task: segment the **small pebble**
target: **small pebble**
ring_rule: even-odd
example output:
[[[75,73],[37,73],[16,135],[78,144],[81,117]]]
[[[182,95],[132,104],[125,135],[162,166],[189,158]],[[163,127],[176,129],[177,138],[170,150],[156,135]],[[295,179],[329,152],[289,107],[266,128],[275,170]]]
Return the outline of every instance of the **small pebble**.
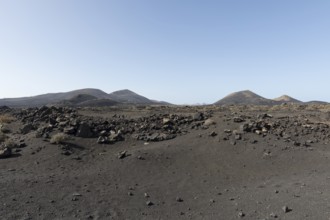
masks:
[[[181,197],[177,197],[176,200],[178,202],[183,202],[184,201]]]
[[[244,214],[241,210],[238,214],[238,216],[242,218],[243,217],[245,217],[245,212]]]

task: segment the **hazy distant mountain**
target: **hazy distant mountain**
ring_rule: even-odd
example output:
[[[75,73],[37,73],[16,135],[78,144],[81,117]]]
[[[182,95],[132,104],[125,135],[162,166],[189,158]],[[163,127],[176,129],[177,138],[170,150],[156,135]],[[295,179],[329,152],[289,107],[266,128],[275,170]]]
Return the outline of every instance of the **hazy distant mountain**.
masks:
[[[88,88],[89,89],[84,89],[76,90],[68,92],[56,93],[51,93],[29,97],[15,98],[10,98],[0,99],[0,106],[19,107],[35,107],[45,105],[53,105],[76,106],[85,106],[89,105],[102,106],[110,106],[120,104],[147,104],[166,105],[170,103],[157,101],[153,101],[147,98],[137,94],[129,90],[122,90],[118,91],[108,94],[101,90]]]
[[[75,106],[82,107],[102,107],[111,106],[120,105],[120,103],[111,99],[92,99],[94,100],[89,100],[82,102],[79,103]]]
[[[242,105],[271,105],[276,103],[276,101],[270,100],[265,98],[261,96],[256,94],[249,90],[243,90],[245,91],[241,91],[230,94],[222,99],[213,104],[218,105],[231,105],[235,104]]]
[[[68,92],[56,93],[51,93],[40,95],[30,97],[14,98],[10,98],[0,99],[0,106],[4,106],[3,105],[11,107],[29,107],[40,106],[49,104],[53,104],[64,100],[68,100],[73,98],[78,95],[83,94],[90,95],[99,98],[107,98],[108,94],[98,89],[79,89],[81,90],[76,90]]]
[[[95,96],[94,96],[87,94],[79,94],[69,99],[63,100],[55,104],[67,106],[74,106],[79,104],[80,103],[92,100],[95,100],[99,99]]]
[[[295,99],[287,95],[283,95],[277,98],[273,99],[275,101],[285,103],[302,103],[302,101]]]
[[[328,102],[320,101],[307,101],[309,102],[305,102],[305,104],[317,105],[321,105],[330,104]]]
[[[143,96],[137,94],[127,89],[123,90],[119,90],[109,94],[109,98],[110,98],[118,102],[124,103],[137,104],[157,104],[157,102],[151,100]]]
[[[113,92],[108,94],[101,90],[88,88],[68,92],[56,93],[51,93],[29,97],[0,99],[0,106],[19,107],[36,107],[44,105],[78,106],[99,106],[128,105],[171,105],[169,102],[151,100],[134,92],[127,89]],[[320,104],[329,104],[326,102],[317,101],[303,102],[286,95],[282,96],[273,100],[265,98],[248,90],[232,93],[213,104],[218,105],[275,105],[283,103]]]
[[[303,102],[299,100],[293,98],[287,95],[284,95],[280,97],[273,99],[268,99],[254,93],[248,90],[243,90],[245,91],[236,92],[228,95],[222,99],[213,104],[218,105],[279,105],[283,103],[287,103],[306,104],[328,104],[327,102],[317,101]]]
[[[153,104],[158,105],[174,105],[168,102],[163,101],[151,100],[153,103]]]

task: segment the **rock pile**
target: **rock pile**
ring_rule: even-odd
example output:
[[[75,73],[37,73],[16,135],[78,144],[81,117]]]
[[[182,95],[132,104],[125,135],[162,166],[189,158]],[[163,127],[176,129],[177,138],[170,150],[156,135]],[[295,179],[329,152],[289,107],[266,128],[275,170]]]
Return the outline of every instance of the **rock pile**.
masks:
[[[130,119],[123,117],[114,116],[106,120],[101,118],[83,116],[79,115],[75,109],[66,107],[44,107],[38,108],[32,108],[23,110],[16,113],[15,116],[21,120],[25,124],[21,129],[21,134],[26,134],[32,131],[36,130],[36,136],[41,137],[48,138],[50,133],[54,131],[62,132],[68,135],[86,138],[98,138],[96,143],[105,144],[109,144],[124,140],[128,137],[132,137],[138,140],[149,141],[162,141],[172,139],[178,136],[187,133],[189,129],[194,129],[214,124],[214,120],[209,119],[212,114],[199,112],[192,115],[162,114],[155,114],[147,117],[143,117],[135,119]]]
[[[326,140],[330,138],[329,127],[327,124],[318,122],[311,122],[302,118],[296,117],[283,117],[275,118],[268,114],[264,114],[260,115],[257,115],[253,117],[236,117],[232,119],[236,123],[240,123],[238,130],[232,131],[228,129],[224,131],[227,136],[224,140],[229,140],[229,136],[233,134],[235,135],[235,139],[237,140],[238,134],[242,135],[246,133],[253,133],[258,135],[264,137],[271,134],[277,137],[277,139],[282,139],[286,142],[292,143],[295,146],[302,146],[309,147],[312,143]],[[246,118],[250,118],[247,121]]]

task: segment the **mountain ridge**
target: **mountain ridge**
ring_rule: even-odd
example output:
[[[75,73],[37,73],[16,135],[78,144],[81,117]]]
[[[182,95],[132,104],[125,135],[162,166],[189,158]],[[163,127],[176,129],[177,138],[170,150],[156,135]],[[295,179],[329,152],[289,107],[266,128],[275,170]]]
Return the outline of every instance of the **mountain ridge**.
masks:
[[[283,95],[277,98],[273,99],[268,99],[261,96],[249,90],[243,90],[237,92],[231,93],[223,98],[215,102],[214,105],[225,105],[223,106],[230,105],[279,105],[285,103],[306,104],[327,104],[327,102],[319,101],[317,101],[303,102],[287,95]]]
[[[146,104],[153,105],[151,104],[159,105],[167,102],[157,101],[151,100],[134,92],[127,89],[121,90],[116,91],[109,94],[99,89],[89,88],[85,88],[83,89],[73,90],[68,92],[50,93],[27,97],[12,98],[8,98],[0,99],[0,106],[17,107],[37,107],[45,105],[60,105],[79,106],[80,104],[84,106],[89,105],[104,106],[122,104]]]
[[[287,95],[283,95],[277,98],[274,98],[273,100],[278,102],[282,102],[297,103],[301,103],[303,102]]]
[[[267,99],[249,90],[242,90],[244,91],[240,91],[232,93],[231,93],[213,104],[218,105],[244,105],[248,104],[255,105],[270,105],[275,103],[273,100]]]
[[[155,102],[147,98],[136,93],[132,91],[127,89],[122,89],[124,90],[120,90],[110,93],[108,97],[116,101],[124,103],[139,104],[154,104]]]
[[[167,102],[149,99],[128,89],[125,89],[107,93],[99,89],[89,88],[85,88],[83,89],[73,90],[68,92],[50,93],[27,97],[13,98],[6,98],[0,99],[0,106],[17,107],[37,107],[45,105],[74,106],[109,106],[126,104],[131,105],[173,105]],[[212,104],[215,105],[279,105],[284,103],[307,104],[328,104],[328,102],[314,100],[307,102],[303,102],[287,95],[283,95],[277,98],[271,99],[266,98],[255,93],[250,90],[244,90],[232,93]]]

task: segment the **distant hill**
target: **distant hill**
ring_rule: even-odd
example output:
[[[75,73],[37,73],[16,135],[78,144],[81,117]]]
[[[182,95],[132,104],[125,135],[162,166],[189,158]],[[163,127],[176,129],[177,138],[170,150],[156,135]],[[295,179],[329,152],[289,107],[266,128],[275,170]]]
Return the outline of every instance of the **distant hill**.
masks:
[[[55,103],[59,105],[70,106],[74,106],[79,104],[80,103],[92,100],[96,100],[99,99],[95,96],[94,96],[87,94],[81,94],[77,95],[69,99],[60,101],[61,102]]]
[[[10,98],[0,99],[0,106],[5,105],[5,106],[14,107],[33,107],[45,105],[52,104],[65,100],[68,100],[73,98],[78,95],[83,94],[90,95],[99,98],[107,98],[108,94],[98,89],[79,89],[81,90],[76,90],[68,92],[58,93],[51,93],[40,95],[30,97],[14,98]]]
[[[89,105],[102,106],[110,106],[120,104],[147,104],[166,105],[170,103],[154,101],[135,93],[129,90],[122,90],[118,91],[108,94],[101,90],[97,89],[87,88],[88,89],[83,89],[66,92],[56,93],[51,93],[40,95],[28,97],[16,98],[10,98],[0,99],[0,106],[19,107],[36,107],[46,105],[53,105],[76,106],[85,106]]]
[[[158,105],[174,105],[168,102],[163,101],[151,100],[153,103],[153,104]]]
[[[120,103],[116,101],[109,99],[95,99],[93,100],[88,100],[77,104],[76,106],[81,107],[100,107],[113,106],[120,105]]]
[[[307,101],[309,102],[305,102],[304,104],[317,105],[323,105],[330,104],[328,102],[320,101]]]
[[[275,101],[285,103],[302,103],[302,101],[295,99],[287,95],[283,95],[277,98],[273,99]]]
[[[276,101],[270,100],[265,98],[261,96],[256,94],[249,90],[243,90],[245,91],[241,91],[230,94],[213,104],[218,105],[271,105],[276,104]]]
[[[157,102],[151,100],[143,96],[137,94],[127,89],[123,90],[119,90],[109,94],[109,98],[110,98],[118,102],[124,103],[137,104],[156,104]]]
[[[256,94],[249,90],[245,90],[243,91],[235,92],[214,103],[216,105],[279,105],[283,103],[307,104],[328,104],[327,102],[319,101],[302,102],[302,101],[293,98],[287,95],[283,95],[277,98],[273,99],[268,99]]]

